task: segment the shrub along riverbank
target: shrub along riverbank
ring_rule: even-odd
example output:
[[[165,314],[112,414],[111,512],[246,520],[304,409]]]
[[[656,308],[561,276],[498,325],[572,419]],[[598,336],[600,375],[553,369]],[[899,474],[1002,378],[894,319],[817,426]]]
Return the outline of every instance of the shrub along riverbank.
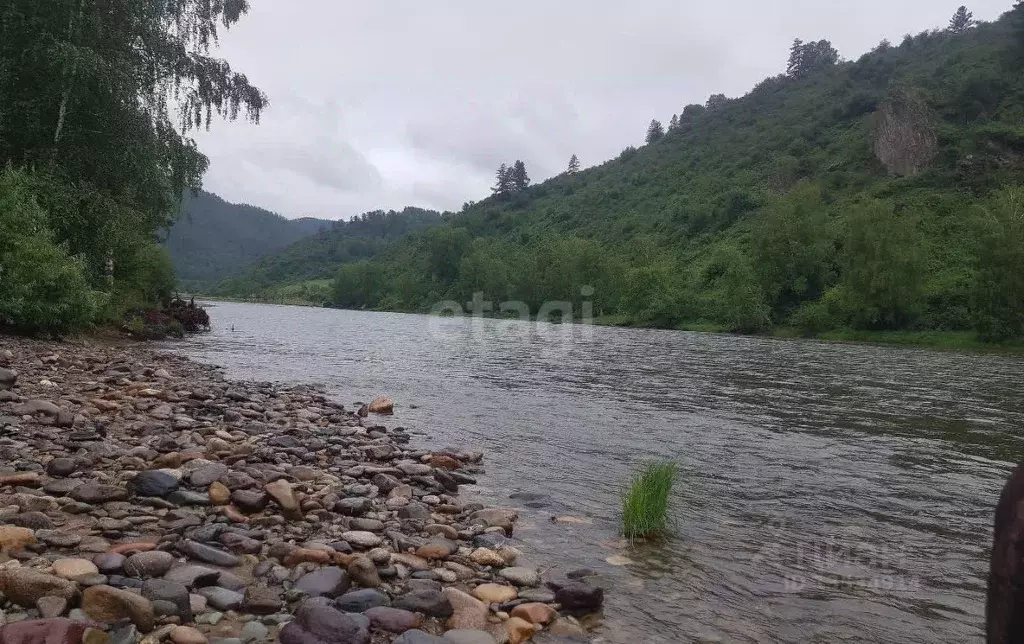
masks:
[[[219,30],[232,26],[249,9],[246,2],[119,3],[114,10],[102,3],[70,3],[53,0],[11,0],[0,4],[0,327],[28,333],[63,333],[101,323],[120,323],[126,310],[168,304],[174,285],[173,269],[159,239],[178,213],[183,193],[198,188],[208,162],[187,134],[192,128],[208,127],[214,114],[233,120],[241,113],[256,121],[268,99],[225,61],[209,56]]]

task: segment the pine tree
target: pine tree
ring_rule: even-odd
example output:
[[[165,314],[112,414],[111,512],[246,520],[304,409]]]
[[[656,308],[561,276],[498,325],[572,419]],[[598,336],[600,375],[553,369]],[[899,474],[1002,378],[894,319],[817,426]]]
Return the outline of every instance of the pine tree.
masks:
[[[947,31],[954,34],[961,34],[965,32],[976,25],[976,21],[973,18],[973,13],[969,12],[965,6],[960,6],[951,19]]]
[[[669,133],[678,128],[679,124],[679,119],[678,115],[675,114],[671,117],[668,129]]]
[[[720,94],[712,94],[708,99],[705,107],[709,110],[713,110],[721,108],[728,102],[728,98],[724,94],[718,93]]]
[[[660,121],[653,119],[648,127],[645,140],[647,144],[651,144],[660,140],[665,134],[664,128]]]
[[[800,39],[795,39],[790,51],[789,61],[787,67],[787,74],[793,77],[802,78],[815,71],[835,65],[839,60],[839,54],[830,41],[823,39],[816,42],[803,43]]]
[[[516,160],[510,172],[510,177],[512,188],[514,192],[520,192],[526,189],[530,183],[530,179],[527,173],[525,165],[522,160]]]
[[[580,162],[576,154],[573,154],[569,161],[567,173],[571,174],[575,174],[579,172],[580,168]]]
[[[802,67],[803,51],[803,41],[796,37],[790,49],[790,53],[786,73],[791,76],[797,76]]]
[[[507,164],[502,163],[496,173],[496,183],[492,190],[495,195],[501,197],[506,197],[512,194],[513,188],[512,169],[509,168]]]

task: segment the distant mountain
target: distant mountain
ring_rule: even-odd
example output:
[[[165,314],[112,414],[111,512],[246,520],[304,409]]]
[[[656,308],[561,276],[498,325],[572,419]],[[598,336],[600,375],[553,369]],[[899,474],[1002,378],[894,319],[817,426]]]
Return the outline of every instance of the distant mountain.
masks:
[[[266,255],[280,251],[297,241],[330,227],[334,222],[310,218],[290,220],[278,214],[251,205],[230,203],[211,193],[201,192],[194,196],[186,196],[183,206],[183,214],[171,229],[166,244],[175,266],[179,287],[186,289],[206,290],[230,275],[241,272]]]
[[[340,266],[372,259],[392,243],[411,234],[443,223],[441,212],[408,207],[400,211],[374,211],[359,215],[348,221],[334,221],[314,234],[301,239],[279,252],[265,256],[248,269],[222,282],[213,293],[241,297],[253,297],[274,300],[279,288],[311,281],[332,279]]]

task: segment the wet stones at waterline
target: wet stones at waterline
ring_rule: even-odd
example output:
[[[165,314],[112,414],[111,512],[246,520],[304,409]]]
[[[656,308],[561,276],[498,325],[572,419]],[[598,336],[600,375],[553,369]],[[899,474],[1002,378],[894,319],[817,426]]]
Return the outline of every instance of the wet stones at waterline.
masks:
[[[227,382],[216,369],[138,347],[82,347],[4,338],[12,354],[0,370],[0,417],[9,429],[0,435],[0,626],[3,644],[44,641],[96,644],[244,644],[278,641],[288,644],[485,643],[513,641],[574,621],[557,613],[560,602],[574,612],[599,610],[604,592],[575,580],[548,592],[537,569],[516,562],[520,553],[510,542],[517,516],[514,511],[466,503],[457,496],[459,485],[475,482],[482,458],[480,453],[415,449],[404,430],[386,428],[335,403],[316,387]]]

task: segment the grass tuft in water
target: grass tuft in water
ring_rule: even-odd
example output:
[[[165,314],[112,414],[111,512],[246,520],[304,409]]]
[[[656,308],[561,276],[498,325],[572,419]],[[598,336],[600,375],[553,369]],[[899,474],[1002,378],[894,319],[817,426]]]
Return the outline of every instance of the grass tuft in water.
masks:
[[[670,461],[649,462],[640,470],[633,475],[628,488],[624,493],[622,499],[622,524],[624,537],[630,539],[658,537],[664,535],[668,527],[668,510],[670,493],[677,476],[677,464]]]

